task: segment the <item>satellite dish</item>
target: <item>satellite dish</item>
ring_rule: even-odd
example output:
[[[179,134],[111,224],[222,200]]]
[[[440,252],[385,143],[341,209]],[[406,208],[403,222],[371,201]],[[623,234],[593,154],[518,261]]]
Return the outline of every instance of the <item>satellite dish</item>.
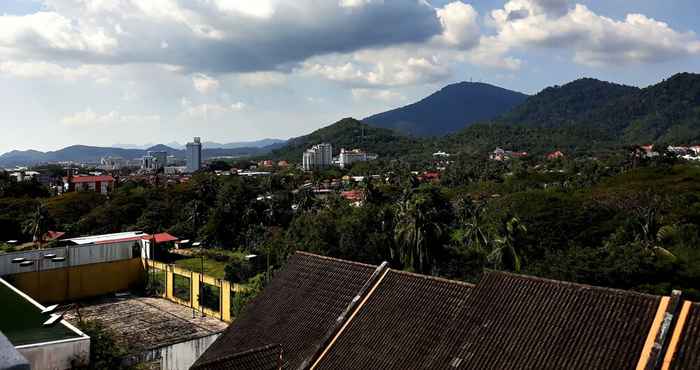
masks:
[[[34,263],[34,262],[30,260],[28,260],[20,262],[20,266],[24,266],[22,267],[33,265]]]
[[[64,257],[53,257],[51,260],[54,262],[62,262],[66,260],[66,258]]]
[[[23,257],[17,257],[19,258],[15,258],[10,261],[13,263],[20,263],[25,261],[27,259]]]
[[[49,259],[51,259],[56,258],[56,254],[50,253],[52,254],[46,254],[45,253],[44,258]]]

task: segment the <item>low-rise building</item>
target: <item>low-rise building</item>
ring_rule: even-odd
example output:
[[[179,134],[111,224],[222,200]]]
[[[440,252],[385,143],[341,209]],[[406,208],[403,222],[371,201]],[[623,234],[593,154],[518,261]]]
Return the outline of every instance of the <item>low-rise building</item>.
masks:
[[[668,297],[546,279],[497,271],[486,271],[476,285],[390,269],[387,263],[375,266],[297,252],[248,308],[195,363],[191,370],[225,369],[501,369],[700,369],[700,304],[681,300],[681,293],[676,291]]]
[[[339,167],[344,168],[356,162],[363,162],[369,160],[368,154],[360,149],[356,149],[348,150],[341,148],[338,160]]]
[[[64,178],[64,191],[70,192],[77,191],[93,191],[102,194],[106,194],[114,190],[115,180],[112,176],[107,175],[103,176],[90,176],[78,175]]]

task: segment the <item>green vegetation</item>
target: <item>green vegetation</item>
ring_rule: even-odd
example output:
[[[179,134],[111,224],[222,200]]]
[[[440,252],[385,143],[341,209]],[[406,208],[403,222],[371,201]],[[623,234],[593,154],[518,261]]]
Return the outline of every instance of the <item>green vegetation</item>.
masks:
[[[224,271],[227,265],[226,262],[219,261],[212,259],[204,259],[204,273],[215,278],[220,279],[224,279],[225,273]],[[175,261],[175,265],[179,266],[188,270],[199,273],[202,269],[202,259],[197,257],[195,258],[190,258],[182,259]]]
[[[185,301],[189,301],[191,298],[191,279],[188,277],[176,274],[173,274],[173,295],[178,298]]]

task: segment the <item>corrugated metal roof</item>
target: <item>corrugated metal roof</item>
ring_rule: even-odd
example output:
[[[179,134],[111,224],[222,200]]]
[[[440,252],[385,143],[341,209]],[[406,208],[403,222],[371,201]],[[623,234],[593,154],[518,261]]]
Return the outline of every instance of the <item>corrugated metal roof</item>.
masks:
[[[92,236],[81,237],[69,239],[65,239],[79,245],[92,244],[100,244],[117,242],[124,241],[134,240],[138,240],[149,235],[144,233],[141,231],[135,231],[131,232],[127,232],[108,234]]]

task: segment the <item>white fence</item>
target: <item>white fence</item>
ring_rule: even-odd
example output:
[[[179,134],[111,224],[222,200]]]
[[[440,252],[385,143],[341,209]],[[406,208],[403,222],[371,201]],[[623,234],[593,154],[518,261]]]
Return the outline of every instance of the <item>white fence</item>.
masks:
[[[41,271],[83,265],[116,261],[134,258],[134,246],[138,245],[139,250],[142,247],[138,241],[126,241],[107,244],[101,244],[79,245],[28,251],[0,254],[0,276],[15,274],[24,272]],[[33,261],[33,264],[26,266],[22,266],[18,263],[12,263],[12,259],[21,258]],[[55,255],[58,257],[65,257],[65,260],[58,262],[46,257],[48,255]]]

